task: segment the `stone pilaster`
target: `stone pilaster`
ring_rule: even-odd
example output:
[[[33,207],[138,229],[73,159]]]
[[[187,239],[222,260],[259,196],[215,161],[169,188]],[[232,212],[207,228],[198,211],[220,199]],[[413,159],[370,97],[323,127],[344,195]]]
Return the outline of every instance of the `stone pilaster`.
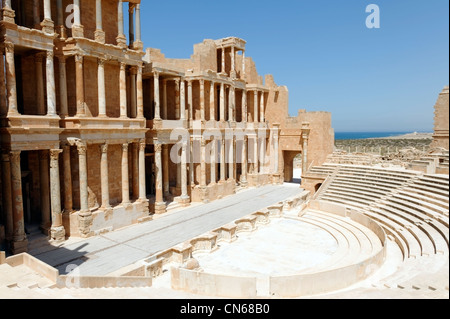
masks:
[[[65,57],[64,56],[60,56],[58,57],[59,63],[59,82],[60,96],[61,112],[61,116],[65,117],[69,115],[68,109],[68,105],[67,84],[66,63]]]
[[[154,115],[155,120],[160,121],[161,119],[160,94],[159,77],[159,73],[155,71],[154,74],[154,92],[155,112],[155,117]]]

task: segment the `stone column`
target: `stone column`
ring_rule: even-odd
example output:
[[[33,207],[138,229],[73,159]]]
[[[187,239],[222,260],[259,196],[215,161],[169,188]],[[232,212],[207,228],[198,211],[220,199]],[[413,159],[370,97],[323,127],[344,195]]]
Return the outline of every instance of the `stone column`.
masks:
[[[182,144],[181,165],[181,198],[182,204],[186,205],[187,204],[189,203],[190,197],[188,196],[187,181],[187,146],[188,146],[186,141],[183,141]]]
[[[4,42],[5,50],[6,72],[6,86],[8,106],[8,117],[11,116],[19,115],[18,111],[17,102],[17,98],[16,75],[15,71],[14,50],[14,44],[10,42]],[[11,8],[6,5],[3,10],[3,21],[5,21],[5,8]]]
[[[161,120],[160,100],[159,78],[159,74],[156,70],[154,73],[154,90],[155,110],[155,120]]]
[[[128,117],[127,112],[127,102],[126,81],[126,64],[124,63],[120,63],[120,73],[119,84],[120,90],[119,88],[120,94],[120,117],[122,118],[126,118]]]
[[[254,92],[254,123],[258,123],[259,122],[258,117],[259,110],[258,103],[258,93],[259,93],[256,89]]]
[[[59,63],[59,75],[60,93],[61,115],[62,116],[69,116],[68,107],[67,84],[66,65],[66,61],[64,56],[60,56],[58,57]]]
[[[80,211],[79,215],[83,217],[87,217],[91,215],[89,210],[88,197],[88,189],[87,166],[87,144],[80,142],[76,143],[79,159],[79,173],[80,195]]]
[[[231,99],[230,108],[231,110],[230,119],[232,122],[236,122],[236,104],[235,89],[233,85],[230,90],[230,96],[231,94],[230,101]]]
[[[83,38],[84,36],[84,28],[81,24],[81,15],[80,4],[80,0],[75,0],[73,1],[74,7],[74,23],[72,27],[72,36],[75,37]]]
[[[163,120],[167,120],[167,80],[165,79],[163,79],[163,97],[162,114],[162,118]]]
[[[41,225],[41,229],[47,232],[51,226],[50,213],[51,213],[50,208],[50,195],[49,184],[50,186],[49,177],[49,156],[48,151],[39,151],[39,165],[40,197],[41,219],[42,217]]]
[[[180,119],[181,115],[179,114],[181,113],[180,106],[180,81],[179,79],[175,79],[175,118],[176,120]]]
[[[233,47],[231,47],[231,74],[234,75],[235,75],[236,66],[235,61],[235,48]]]
[[[229,147],[228,170],[229,180],[234,180],[234,166],[235,162],[234,155],[234,138],[233,138],[229,140]]]
[[[211,81],[210,86],[210,121],[216,121],[215,114],[215,85],[213,81]]]
[[[4,56],[3,49],[0,49],[0,116],[2,116],[6,115],[8,111],[7,108],[7,104],[6,98],[7,100],[6,93],[6,86],[5,69]]]
[[[84,89],[83,60],[83,56],[79,55],[75,55],[76,73],[76,92],[77,108],[77,112],[76,116],[81,117],[86,115],[85,103],[84,96]]]
[[[121,165],[122,179],[122,206],[126,206],[130,204],[129,183],[129,169],[128,156],[129,144],[125,142],[122,146],[122,161]]]
[[[188,101],[189,113],[189,117],[190,121],[193,121],[194,118],[193,113],[193,96],[192,85],[192,81],[190,80],[188,80]]]
[[[118,2],[118,35],[116,39],[117,43],[117,45],[123,48],[126,48],[126,38],[124,34],[124,23],[123,6],[123,2],[124,1],[120,0]]]
[[[106,104],[106,97],[105,76],[105,71],[104,69],[106,60],[99,57],[98,62],[98,100],[99,114],[98,116],[103,118],[107,117]]]
[[[242,74],[241,79],[244,79],[246,74],[246,69],[245,54],[245,50],[243,50],[242,53]]]
[[[216,171],[216,167],[217,149],[217,142],[215,138],[211,141],[211,157],[210,155],[211,163],[211,183],[215,184],[217,182]]]
[[[164,202],[163,195],[163,181],[162,154],[162,144],[158,143],[155,143],[155,154],[156,180],[155,184],[156,188],[155,209],[155,213],[157,214],[161,214],[166,212],[166,206]]]
[[[2,189],[3,209],[6,216],[6,239],[11,242],[13,238],[13,214],[11,182],[11,172],[10,155],[6,153],[2,153],[2,168],[1,172],[2,180]]]
[[[259,155],[258,142],[258,137],[259,136],[255,135],[254,142],[254,174],[259,174],[259,158],[258,153]]]
[[[100,172],[101,178],[101,188],[102,200],[102,204],[101,208],[105,210],[110,209],[111,207],[110,203],[109,188],[109,181],[108,158],[108,144],[104,144],[100,146],[101,154],[101,160],[100,164],[101,174]]]
[[[225,182],[226,178],[226,166],[225,147],[225,139],[226,138],[222,137],[221,143],[221,147],[220,170],[220,182]]]
[[[23,200],[22,189],[21,174],[20,157],[21,151],[11,151],[10,155],[11,161],[11,183],[12,193],[13,227],[13,235],[12,250],[13,254],[17,254],[22,253],[27,251],[27,238],[25,233],[24,222]]]
[[[222,48],[222,60],[221,73],[226,73],[225,58],[225,48]]]
[[[135,67],[131,67],[130,70],[130,104],[131,102],[130,111],[130,117],[132,118],[136,118],[137,116],[137,104],[136,85],[137,71]]]
[[[53,51],[47,51],[46,68],[47,91],[47,115],[50,116],[55,116],[57,115],[56,108],[56,88],[55,84],[54,63],[54,55]]]
[[[201,121],[205,121],[205,82],[202,78],[200,81],[200,107],[201,117]]]
[[[240,183],[242,187],[246,187],[248,184],[248,158],[248,144],[247,146],[248,141],[248,137],[246,135],[244,138],[243,144],[242,161],[242,165],[241,169],[242,171],[240,181]]]
[[[204,137],[202,137],[201,140],[201,162],[200,166],[201,166],[200,186],[202,187],[206,187],[207,183],[206,182],[206,141]]]
[[[134,43],[135,40],[134,35],[135,37],[134,26],[134,9],[135,5],[133,3],[129,2],[129,8],[128,10],[129,16],[128,20],[129,24],[129,36],[130,48],[133,43]]]
[[[11,6],[11,0],[7,0],[3,1],[2,12],[3,10],[3,17],[2,17],[4,22],[15,24],[14,19],[14,18],[16,15],[14,11]]]
[[[146,143],[145,139],[141,139],[139,143],[139,200],[142,201],[147,201],[146,182],[146,174],[145,157]]]
[[[242,92],[242,118],[244,123],[247,123],[248,121],[248,117],[247,100],[247,91],[244,89]]]
[[[223,122],[225,121],[225,88],[224,83],[221,83],[220,90],[220,121]]]
[[[51,201],[52,219],[52,223],[50,233],[52,240],[59,241],[65,241],[65,229],[63,223],[61,205],[60,175],[59,172],[59,154],[63,151],[59,149],[55,149],[50,151],[50,187]]]
[[[273,143],[274,147],[274,174],[278,174],[279,172],[279,124],[274,124],[273,135],[273,139],[274,139]]]
[[[190,181],[191,187],[193,187],[195,186],[195,182],[194,165],[194,155],[193,157],[194,152],[193,150],[194,146],[194,142],[192,137],[191,136],[190,143],[190,158],[189,165],[190,177]]]
[[[308,167],[308,156],[307,152],[308,148],[308,142],[310,130],[310,124],[308,123],[303,123],[302,126],[302,133],[303,145],[302,152],[303,156],[302,165],[302,175],[306,174]]]
[[[163,185],[164,195],[166,198],[170,195],[170,191],[169,172],[169,145],[163,145]]]
[[[40,115],[45,115],[45,100],[44,81],[42,63],[43,65],[43,55],[40,53],[35,55],[36,83],[36,88],[37,110],[37,114]]]
[[[136,22],[136,40],[133,45],[134,49],[137,50],[142,50],[143,48],[143,43],[141,37],[141,21],[140,4],[136,4],[135,6],[136,16],[135,18]]]
[[[139,199],[139,143],[134,143],[131,146],[132,157],[131,155],[132,162],[132,166],[131,164],[132,170],[132,193],[133,199]]]
[[[64,10],[62,0],[57,0],[57,25],[59,30],[60,38],[62,39],[66,39],[67,37],[66,33],[66,29],[64,25]],[[34,0],[37,1],[39,0]]]
[[[180,87],[180,120],[185,120],[186,118],[186,111],[185,86],[185,82],[184,78],[181,78]]]
[[[137,68],[136,88],[137,104],[137,118],[140,119],[144,119],[144,108],[143,89],[143,83],[142,74],[143,70],[142,68],[142,64],[140,64]]]
[[[52,34],[54,33],[54,22],[52,21],[51,14],[51,4],[50,0],[44,0],[44,19],[41,24],[42,28],[42,29],[45,33]]]
[[[70,145],[64,145],[63,148],[63,156],[64,178],[64,208],[66,213],[71,213],[73,210],[73,204],[72,183],[72,179],[71,162]]]
[[[265,91],[261,92],[260,101],[260,122],[265,123],[265,101],[264,92]]]

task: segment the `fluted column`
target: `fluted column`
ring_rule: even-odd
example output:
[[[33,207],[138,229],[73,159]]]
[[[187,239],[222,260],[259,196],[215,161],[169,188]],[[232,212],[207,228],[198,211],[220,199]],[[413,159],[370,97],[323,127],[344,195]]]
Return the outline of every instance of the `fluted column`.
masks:
[[[127,118],[127,101],[126,80],[126,64],[124,63],[120,63],[120,76],[119,81],[120,101],[120,117],[123,118]]]
[[[186,118],[186,103],[185,86],[185,82],[184,78],[181,78],[180,85],[180,120],[185,120]]]
[[[65,229],[63,225],[62,213],[61,206],[61,192],[60,185],[59,162],[59,155],[63,151],[59,149],[55,149],[50,151],[50,192],[52,219],[52,223],[50,233],[52,239],[56,241],[65,241]]]
[[[107,116],[106,105],[106,97],[105,76],[105,68],[104,70],[106,60],[101,58],[99,59],[98,60],[98,97],[99,117],[105,117]]]
[[[137,118],[140,119],[144,119],[144,108],[143,89],[143,85],[142,72],[143,72],[142,68],[142,64],[141,64],[137,67],[136,88],[137,108]]]
[[[244,123],[247,123],[248,121],[248,114],[247,97],[247,91],[244,89],[242,92],[242,118]]]
[[[265,91],[261,92],[260,101],[260,122],[264,123],[265,121],[265,99],[264,92]]]
[[[258,142],[258,137],[259,136],[255,135],[254,142],[254,174],[258,174],[259,172],[259,158],[258,153],[259,155]]]
[[[214,138],[211,142],[211,157],[210,155],[211,163],[211,183],[215,184],[217,182],[216,171],[216,167],[217,149],[217,140],[215,139]]]
[[[156,180],[155,185],[156,189],[155,208],[155,212],[156,214],[160,214],[165,213],[166,209],[166,206],[164,202],[163,195],[163,178],[162,155],[162,144],[158,143],[155,143],[155,156]]]
[[[13,116],[19,114],[17,104],[17,96],[16,77],[14,55],[14,44],[10,42],[4,42],[5,50],[6,72],[6,86],[8,106],[8,116]],[[5,22],[5,8],[4,6],[3,18]],[[5,7],[8,8],[8,6]]]
[[[35,60],[36,88],[37,110],[37,114],[40,115],[45,115],[45,94],[44,87],[43,66],[43,55],[40,53],[35,55]]]
[[[229,140],[229,149],[228,168],[228,174],[229,180],[233,180],[235,178],[234,175],[234,166],[235,162],[234,155],[234,138],[233,138]]]
[[[50,186],[49,177],[49,155],[48,151],[39,151],[39,165],[40,197],[41,219],[42,219],[41,224],[41,229],[47,231],[50,227],[51,222],[50,221],[50,197],[49,184]]]
[[[77,112],[77,116],[86,116],[85,102],[84,98],[84,85],[83,56],[79,55],[75,55],[76,81],[76,90]]]
[[[130,104],[131,102],[130,111],[130,117],[132,118],[136,118],[137,116],[137,94],[136,87],[137,71],[136,67],[131,67],[130,70]]]
[[[72,36],[75,37],[83,38],[84,36],[84,28],[81,24],[81,15],[80,4],[80,0],[75,0],[73,1],[74,7],[74,23],[72,26]]]
[[[139,200],[142,201],[146,201],[147,199],[146,184],[146,174],[145,157],[146,143],[145,139],[144,139],[139,142]]]
[[[80,215],[87,216],[91,215],[89,210],[88,197],[88,189],[87,166],[87,145],[81,142],[76,144],[78,152],[79,162],[79,173],[80,195]]]
[[[200,165],[201,167],[200,186],[202,187],[206,187],[206,141],[204,137],[202,137],[201,140],[201,161]]]
[[[129,183],[129,163],[128,158],[129,144],[125,142],[122,146],[122,160],[121,164],[122,178],[122,205],[126,206],[130,204]]]
[[[225,147],[225,140],[222,136],[221,144],[220,169],[220,182],[225,182],[226,178],[226,166]]]
[[[44,19],[41,23],[42,29],[45,33],[49,34],[53,34],[54,32],[54,22],[52,21],[51,14],[51,1],[49,0],[44,0]]]
[[[167,99],[168,101],[167,92],[167,80],[165,79],[162,80],[163,84],[163,94],[162,111],[162,118],[163,120],[167,120]]]
[[[57,116],[56,107],[56,88],[55,84],[54,61],[54,55],[53,50],[49,50],[51,51],[47,51],[46,66],[47,93],[47,116]]]
[[[61,112],[61,116],[68,116],[69,114],[68,109],[68,105],[67,84],[66,63],[65,57],[64,56],[60,56],[58,57],[59,63],[59,82],[60,96]]]
[[[95,40],[96,41],[100,43],[105,43],[105,33],[103,30],[102,11],[102,0],[96,0],[96,29],[94,34]]]
[[[182,144],[181,165],[181,199],[184,204],[187,204],[189,200],[187,185],[187,149],[188,145],[187,141],[183,141]]]
[[[216,121],[215,112],[215,85],[213,81],[211,81],[210,86],[210,121]]]
[[[259,122],[258,118],[259,114],[259,109],[258,105],[259,101],[258,96],[258,91],[255,90],[254,93],[254,123],[258,123]]]
[[[3,49],[0,49],[0,116],[4,116],[8,113],[7,106],[6,85],[5,69],[4,56]]]
[[[226,72],[225,61],[225,48],[222,48],[222,60],[221,73],[225,73]]]
[[[220,90],[220,120],[221,122],[225,121],[225,88],[224,83],[221,83]]]
[[[72,182],[72,177],[71,162],[70,145],[64,145],[63,148],[63,164],[64,184],[63,182],[64,188],[64,209],[66,213],[71,213],[73,210],[73,205]]]
[[[154,91],[155,111],[155,120],[161,120],[161,115],[160,98],[159,79],[159,73],[155,71],[154,74]]]
[[[13,237],[13,214],[11,180],[11,172],[10,155],[6,153],[2,153],[2,168],[1,172],[2,184],[2,190],[3,210],[6,217],[6,231],[5,236],[8,241],[12,241]]]
[[[108,144],[104,144],[100,146],[101,154],[101,160],[100,165],[101,173],[100,171],[101,179],[101,184],[102,204],[102,209],[107,209],[111,208],[110,202],[109,187],[109,182],[108,159]]]
[[[136,4],[135,6],[135,10],[136,34],[136,40],[133,45],[134,49],[137,50],[142,50],[143,48],[143,43],[141,37],[141,15],[140,4]]]
[[[179,79],[175,79],[175,116],[175,120],[179,120],[181,116],[180,101],[180,81]]]
[[[243,145],[242,160],[241,175],[240,180],[241,186],[246,187],[248,183],[248,144],[248,138],[246,135],[244,138]]]
[[[25,233],[24,222],[23,198],[22,191],[22,181],[21,183],[22,176],[20,159],[21,155],[21,151],[11,151],[10,155],[11,157],[11,177],[12,197],[13,219],[13,237],[12,250],[13,254],[17,254],[22,253],[27,251],[27,238]]]
[[[189,116],[189,120],[192,121],[193,121],[194,118],[193,113],[193,96],[192,85],[192,81],[190,80],[188,80],[188,98]]]
[[[164,195],[166,199],[170,194],[170,190],[169,173],[169,145],[163,145],[163,185]]]
[[[201,121],[205,121],[205,82],[202,78],[200,81],[200,105]]]
[[[123,48],[126,48],[126,38],[124,32],[124,23],[123,6],[123,2],[124,1],[120,0],[118,2],[118,35],[116,39],[117,43],[117,45]]]

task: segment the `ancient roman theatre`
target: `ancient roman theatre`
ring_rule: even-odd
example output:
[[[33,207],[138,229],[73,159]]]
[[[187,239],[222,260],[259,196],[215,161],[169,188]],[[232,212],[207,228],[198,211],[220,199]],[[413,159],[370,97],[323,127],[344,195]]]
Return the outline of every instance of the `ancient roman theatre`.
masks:
[[[0,36],[0,142],[1,146],[0,267],[0,298],[284,298],[449,298],[449,251],[448,86],[439,95],[435,108],[436,124],[432,146],[417,158],[394,161],[382,156],[336,150],[330,112],[300,110],[295,118],[289,115],[289,88],[277,84],[272,75],[260,75],[243,38],[207,39],[195,45],[190,59],[171,59],[160,50],[143,46],[141,24],[141,7],[151,3],[138,0],[2,0],[1,5]],[[124,14],[129,15],[129,34],[125,35]],[[73,24],[65,23],[73,13]]]

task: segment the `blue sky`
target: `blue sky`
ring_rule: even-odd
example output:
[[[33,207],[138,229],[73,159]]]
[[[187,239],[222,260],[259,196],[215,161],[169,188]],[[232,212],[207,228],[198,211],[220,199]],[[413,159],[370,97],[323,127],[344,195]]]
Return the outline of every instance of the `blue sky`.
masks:
[[[216,1],[206,0],[184,1],[159,1],[143,0],[141,8],[143,20],[143,40],[146,47],[160,48],[168,58],[189,58],[193,51],[193,45],[207,39],[236,36],[247,40],[246,55],[253,58],[261,75],[273,74],[278,85],[287,85],[290,93],[289,114],[296,115],[299,109],[332,112],[335,131],[433,131],[434,105],[440,92],[449,81],[449,0],[443,0],[288,0],[273,1],[259,0],[240,0]],[[367,17],[366,6],[373,3],[380,7],[381,29],[367,29],[365,22]]]

